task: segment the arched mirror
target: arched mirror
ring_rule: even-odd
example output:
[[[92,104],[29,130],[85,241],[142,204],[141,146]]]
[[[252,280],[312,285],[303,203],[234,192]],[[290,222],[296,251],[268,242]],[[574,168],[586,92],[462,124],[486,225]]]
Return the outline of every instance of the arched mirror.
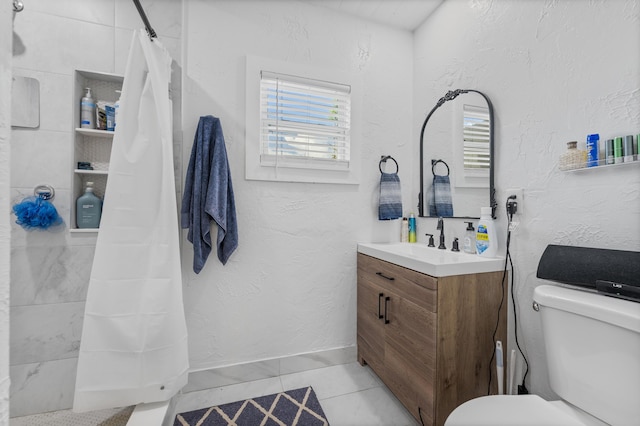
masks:
[[[420,136],[420,188],[418,210],[420,217],[479,218],[481,207],[492,206],[492,217],[495,218],[496,206],[494,180],[494,126],[493,107],[489,98],[480,91],[469,89],[459,89],[449,92],[439,100],[427,116],[422,126]],[[448,102],[457,98],[456,102]]]

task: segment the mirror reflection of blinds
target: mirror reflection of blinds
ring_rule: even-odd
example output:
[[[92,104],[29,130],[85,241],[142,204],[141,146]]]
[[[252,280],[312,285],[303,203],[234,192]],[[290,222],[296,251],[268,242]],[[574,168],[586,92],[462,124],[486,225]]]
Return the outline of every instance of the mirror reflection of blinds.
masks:
[[[463,110],[463,127],[464,149],[464,166],[465,170],[489,170],[490,166],[490,126],[488,108],[468,105],[464,105]]]
[[[348,169],[350,157],[350,86],[295,76],[262,71],[260,87],[260,125],[261,165],[319,169]]]

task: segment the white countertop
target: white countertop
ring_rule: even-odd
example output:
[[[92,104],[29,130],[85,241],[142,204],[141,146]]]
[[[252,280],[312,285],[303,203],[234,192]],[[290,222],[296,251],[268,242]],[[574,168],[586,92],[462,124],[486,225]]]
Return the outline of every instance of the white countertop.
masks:
[[[423,243],[358,243],[358,252],[367,255],[410,269],[436,277],[440,277],[480,273],[500,271],[504,269],[504,257],[488,258],[462,252],[453,252],[449,249],[441,250],[434,247],[429,247]]]

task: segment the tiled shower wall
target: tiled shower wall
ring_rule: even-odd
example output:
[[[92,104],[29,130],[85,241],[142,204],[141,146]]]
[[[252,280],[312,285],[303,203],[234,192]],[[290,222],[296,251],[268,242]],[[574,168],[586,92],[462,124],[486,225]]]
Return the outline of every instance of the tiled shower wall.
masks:
[[[32,193],[35,186],[44,183],[53,186],[56,192],[54,204],[65,221],[65,226],[53,231],[25,231],[12,221],[11,237],[10,364],[11,389],[10,416],[14,417],[72,407],[78,349],[81,335],[84,305],[96,241],[96,234],[70,234],[73,130],[77,120],[73,115],[73,96],[73,73],[75,69],[124,74],[133,29],[143,27],[140,18],[131,0],[87,0],[80,2],[53,2],[46,0],[30,0],[14,20],[13,75],[37,78],[40,85],[40,126],[36,129],[13,128],[11,134],[11,195],[13,204]],[[182,1],[146,0],[142,3],[159,39],[174,59],[172,82],[174,109],[174,146],[177,184],[181,178],[181,69],[180,58]]]
[[[0,83],[0,111],[0,424],[8,424],[9,408],[9,299],[10,254],[9,198],[10,140],[10,126],[11,110],[10,97],[3,94],[10,92],[11,82],[11,67],[12,59],[10,54],[11,40],[11,22],[12,14],[10,4],[6,2],[0,8],[0,53]]]

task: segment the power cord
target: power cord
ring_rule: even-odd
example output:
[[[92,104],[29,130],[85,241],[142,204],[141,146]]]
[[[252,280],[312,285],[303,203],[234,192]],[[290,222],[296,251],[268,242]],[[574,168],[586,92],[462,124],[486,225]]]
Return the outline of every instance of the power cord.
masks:
[[[525,383],[529,370],[529,364],[527,359],[520,346],[518,339],[518,332],[517,311],[515,298],[514,269],[511,255],[509,249],[509,244],[511,229],[511,224],[513,215],[517,209],[517,205],[515,201],[511,203],[516,205],[509,210],[509,199],[515,199],[515,195],[511,195],[507,201],[507,208],[509,219],[509,227],[507,239],[507,245],[506,256],[509,261],[511,268],[511,297],[514,316],[514,329],[516,345],[525,363],[526,368],[521,385],[518,385],[517,390],[518,395],[530,393],[526,387]]]
[[[492,348],[492,353],[489,364],[489,380],[487,394],[490,396],[492,379],[492,366],[495,356],[495,346],[496,336],[500,321],[500,313],[504,299],[505,288],[504,284],[508,270],[507,265],[511,266],[511,296],[514,313],[514,319],[515,339],[516,345],[525,362],[526,368],[521,385],[518,386],[518,394],[527,394],[529,393],[525,385],[525,381],[529,370],[529,365],[527,359],[520,346],[518,340],[517,316],[514,292],[514,268],[510,251],[510,244],[513,216],[517,211],[517,203],[515,195],[510,195],[506,202],[506,208],[508,220],[506,246],[505,264],[503,270],[503,274],[501,282],[502,293],[501,294],[501,300],[498,309],[498,316],[494,330],[492,340],[494,344]]]
[[[492,368],[493,362],[495,358],[495,346],[497,330],[498,330],[500,322],[500,314],[504,300],[505,288],[504,282],[505,282],[507,271],[507,265],[508,255],[505,259],[505,264],[503,269],[503,273],[501,281],[501,298],[497,313],[496,325],[495,326],[492,337],[493,346],[492,347],[490,360],[488,365],[489,367],[489,378],[487,391],[487,395],[491,395],[492,373]],[[507,235],[507,242],[506,247],[508,252],[510,237],[510,230],[508,230]]]

